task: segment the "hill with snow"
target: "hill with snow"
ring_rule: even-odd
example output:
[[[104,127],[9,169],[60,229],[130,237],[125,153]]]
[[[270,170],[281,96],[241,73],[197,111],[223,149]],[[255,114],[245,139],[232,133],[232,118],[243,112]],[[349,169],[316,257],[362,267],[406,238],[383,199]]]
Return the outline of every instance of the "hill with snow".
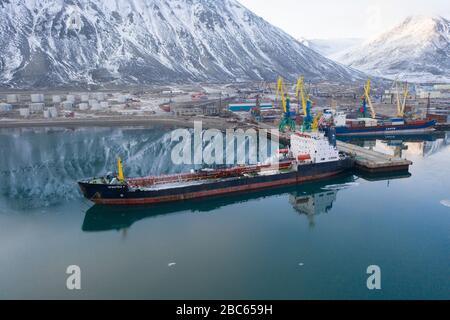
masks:
[[[301,43],[319,53],[324,56],[329,58],[342,51],[347,50],[361,44],[364,40],[360,38],[336,38],[334,39],[300,39]]]
[[[0,0],[0,84],[4,86],[23,87],[99,84],[133,84],[202,81],[226,82],[250,80],[275,80],[279,74],[292,79],[302,73],[311,80],[322,79],[348,81],[360,78],[361,73],[325,58],[259,17],[234,0],[21,0]]]
[[[400,75],[402,79],[418,82],[450,82],[450,21],[442,17],[416,16],[408,18],[398,26],[354,48],[331,56],[335,60],[373,75],[390,78],[395,78]]]

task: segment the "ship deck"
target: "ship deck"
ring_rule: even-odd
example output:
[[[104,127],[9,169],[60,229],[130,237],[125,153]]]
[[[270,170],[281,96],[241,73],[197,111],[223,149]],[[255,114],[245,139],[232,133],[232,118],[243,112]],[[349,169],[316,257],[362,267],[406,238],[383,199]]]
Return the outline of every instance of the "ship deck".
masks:
[[[238,179],[251,177],[272,175],[291,172],[291,169],[287,168],[281,168],[277,170],[263,170],[256,172],[243,173],[243,174],[228,177],[224,177],[204,178],[195,180],[191,179],[183,179],[183,175],[180,175],[180,179],[177,181],[163,181],[151,184],[134,184],[130,185],[132,189],[136,190],[147,191],[153,191],[171,189],[187,187],[198,185],[235,180]]]
[[[238,176],[234,177],[222,179],[207,179],[199,180],[195,181],[195,180],[164,183],[160,183],[149,186],[136,187],[136,189],[138,189],[144,191],[152,191],[181,188],[192,186],[212,183],[222,181],[227,181],[236,179],[241,178]]]

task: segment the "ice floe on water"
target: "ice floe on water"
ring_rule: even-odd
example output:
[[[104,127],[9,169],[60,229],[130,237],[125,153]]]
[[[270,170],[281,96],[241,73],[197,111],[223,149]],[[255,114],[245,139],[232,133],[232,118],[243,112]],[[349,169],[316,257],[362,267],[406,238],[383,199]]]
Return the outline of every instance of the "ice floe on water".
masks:
[[[324,190],[332,191],[336,190],[340,190],[347,189],[352,187],[357,186],[360,184],[356,182],[351,182],[349,183],[340,184],[328,185],[322,188]]]
[[[440,203],[444,206],[449,207],[450,207],[450,200],[442,200]]]

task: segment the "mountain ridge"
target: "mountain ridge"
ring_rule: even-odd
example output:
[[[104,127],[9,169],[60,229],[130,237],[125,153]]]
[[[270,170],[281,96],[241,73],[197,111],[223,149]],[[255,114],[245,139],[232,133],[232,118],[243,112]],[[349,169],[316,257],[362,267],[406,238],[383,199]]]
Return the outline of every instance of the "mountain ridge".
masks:
[[[12,87],[36,87],[93,84],[147,84],[177,82],[199,82],[203,81],[226,82],[257,80],[274,80],[278,74],[292,79],[301,74],[313,80],[353,81],[364,77],[362,73],[332,61],[304,46],[293,38],[256,15],[234,0],[215,1],[209,0],[44,0],[0,0],[0,54],[0,83]]]
[[[395,78],[399,76],[407,80],[418,82],[450,82],[450,20],[440,16],[410,16],[397,26],[373,38],[350,50],[338,53],[330,57],[332,59],[372,75],[389,78]]]

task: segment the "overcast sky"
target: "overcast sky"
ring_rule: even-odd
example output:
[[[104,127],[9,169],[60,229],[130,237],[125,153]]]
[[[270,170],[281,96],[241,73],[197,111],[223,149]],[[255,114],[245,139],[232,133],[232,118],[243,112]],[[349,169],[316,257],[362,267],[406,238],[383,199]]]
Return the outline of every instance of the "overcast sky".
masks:
[[[296,38],[350,38],[354,37],[363,38],[368,38],[396,25],[409,15],[423,14],[421,15],[438,14],[450,18],[450,0],[237,0],[245,6],[266,20],[287,32]]]

